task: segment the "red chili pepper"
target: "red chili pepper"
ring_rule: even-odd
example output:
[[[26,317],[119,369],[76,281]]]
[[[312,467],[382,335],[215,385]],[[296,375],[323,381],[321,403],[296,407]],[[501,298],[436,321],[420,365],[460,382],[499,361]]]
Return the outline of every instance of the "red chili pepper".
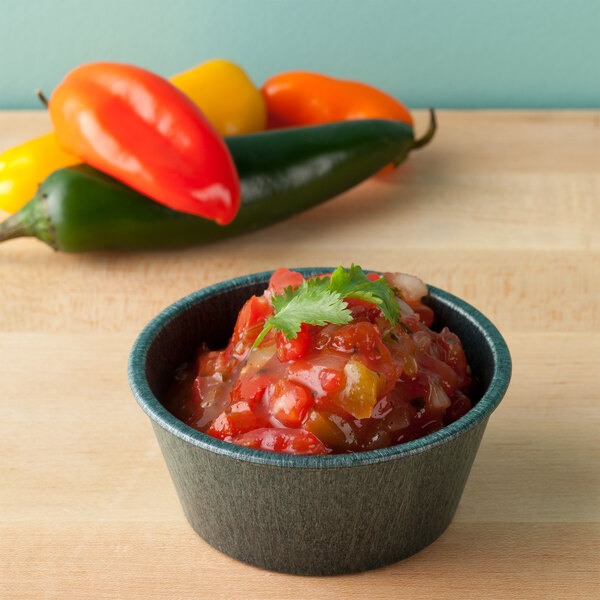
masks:
[[[69,73],[52,94],[49,104],[50,114],[59,142],[89,164],[120,180],[158,202],[178,211],[199,215],[223,224],[231,222],[237,212],[240,202],[240,185],[234,162],[223,140],[196,106],[166,79],[138,67],[114,63],[90,63],[78,67]]]

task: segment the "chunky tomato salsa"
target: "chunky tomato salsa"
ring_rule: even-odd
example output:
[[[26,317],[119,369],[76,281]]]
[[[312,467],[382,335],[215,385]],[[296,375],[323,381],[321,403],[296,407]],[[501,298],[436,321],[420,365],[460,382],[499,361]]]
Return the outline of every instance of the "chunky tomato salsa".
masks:
[[[170,411],[189,426],[221,440],[257,449],[295,454],[345,453],[370,450],[403,443],[436,431],[463,416],[472,406],[469,396],[471,374],[460,339],[446,327],[439,332],[432,331],[433,311],[422,302],[428,288],[418,279],[409,275],[386,273],[384,277],[399,308],[397,324],[392,325],[378,305],[355,297],[344,298],[349,316],[344,324],[303,324],[293,339],[273,327],[264,334],[265,324],[274,313],[273,298],[302,285],[305,280],[300,273],[281,268],[272,274],[268,288],[261,297],[252,296],[241,309],[229,344],[222,350],[199,349],[194,359],[177,369],[166,403]],[[377,281],[379,275],[367,274],[369,281]],[[261,331],[264,337],[255,345]]]

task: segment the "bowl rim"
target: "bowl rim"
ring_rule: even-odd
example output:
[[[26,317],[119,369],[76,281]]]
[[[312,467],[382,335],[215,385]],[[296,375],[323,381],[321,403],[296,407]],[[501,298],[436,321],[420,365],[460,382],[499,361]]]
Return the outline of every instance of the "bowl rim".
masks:
[[[489,417],[503,398],[511,378],[512,365],[509,350],[503,337],[490,320],[470,304],[451,294],[428,284],[429,294],[438,301],[451,307],[479,329],[490,348],[493,361],[493,375],[487,390],[477,404],[461,418],[438,431],[406,443],[379,449],[346,454],[316,455],[295,455],[252,449],[216,439],[185,424],[167,410],[151,391],[145,373],[145,367],[148,350],[158,334],[168,323],[193,305],[205,300],[211,296],[261,282],[267,282],[273,271],[263,271],[226,280],[198,290],[178,300],[158,313],[144,328],[133,344],[128,361],[128,375],[130,386],[136,401],[153,422],[182,440],[210,452],[237,460],[264,465],[315,469],[351,467],[385,462],[424,452],[453,440]],[[334,268],[326,267],[315,268],[293,268],[305,276],[332,272]]]

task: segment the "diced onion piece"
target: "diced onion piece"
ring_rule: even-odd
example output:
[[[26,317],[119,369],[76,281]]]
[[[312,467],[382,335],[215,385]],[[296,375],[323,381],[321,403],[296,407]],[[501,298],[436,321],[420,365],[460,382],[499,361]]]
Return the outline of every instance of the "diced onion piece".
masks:
[[[401,273],[384,273],[384,276],[387,281],[392,287],[397,288],[402,292],[404,300],[410,305],[418,304],[422,298],[428,294],[428,290],[426,284],[420,279],[412,275]]]
[[[379,386],[379,376],[360,361],[353,358],[348,361],[344,368],[345,382],[345,386],[338,400],[338,404],[345,410],[357,419],[369,418],[377,401],[377,397]]]
[[[415,314],[414,310],[401,298],[397,297],[395,299],[397,303],[399,306],[402,318],[405,318]]]
[[[412,337],[413,341],[421,353],[422,352],[429,352],[430,348],[432,344],[432,339],[428,334],[423,331],[416,331]]]
[[[429,385],[425,401],[427,407],[432,413],[439,414],[443,414],[447,408],[449,408],[451,404],[451,400],[441,386],[441,385],[434,381],[431,381]]]
[[[241,372],[243,374],[249,370],[256,372],[263,368],[266,363],[275,355],[276,349],[275,344],[270,344],[267,346],[260,346],[251,350],[248,356],[246,363]]]
[[[195,421],[194,426],[203,427],[213,421],[226,407],[228,403],[228,398],[219,393],[222,385],[219,377],[196,377],[194,385],[199,403],[202,409],[201,416]]]

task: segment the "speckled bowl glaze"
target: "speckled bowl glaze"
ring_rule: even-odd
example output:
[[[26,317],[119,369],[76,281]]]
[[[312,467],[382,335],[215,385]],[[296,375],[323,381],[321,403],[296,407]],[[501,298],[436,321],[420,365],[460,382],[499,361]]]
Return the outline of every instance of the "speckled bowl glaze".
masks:
[[[503,338],[491,322],[473,307],[442,290],[431,287],[428,302],[437,314],[433,329],[446,325],[461,338],[469,362],[481,385],[476,405],[459,420],[437,432],[411,442],[379,450],[342,455],[300,456],[266,452],[229,444],[196,431],[174,417],[160,402],[177,366],[187,360],[204,340],[212,349],[226,346],[238,313],[246,299],[265,290],[271,271],[229,280],[195,292],[165,309],[146,326],[133,346],[129,362],[129,380],[135,398],[150,419],[187,519],[195,531],[212,546],[235,559],[266,569],[295,574],[325,575],[356,572],[390,564],[412,555],[433,542],[443,533],[453,518],[489,417],[504,396],[511,376],[511,359]],[[306,276],[334,270],[332,269],[298,269]]]

